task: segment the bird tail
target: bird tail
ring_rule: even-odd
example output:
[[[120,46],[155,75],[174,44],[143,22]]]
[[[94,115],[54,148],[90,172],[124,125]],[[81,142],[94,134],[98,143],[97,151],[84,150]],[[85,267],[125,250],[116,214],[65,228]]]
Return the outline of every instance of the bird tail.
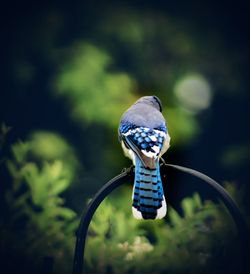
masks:
[[[141,160],[137,156],[135,160],[136,161],[135,166],[135,180],[134,184],[132,200],[133,200],[132,211],[135,218],[140,219],[159,219],[163,218],[166,214],[167,208],[165,199],[163,191],[162,180],[161,181],[160,171],[159,160],[156,160],[155,169],[149,168],[144,166]]]

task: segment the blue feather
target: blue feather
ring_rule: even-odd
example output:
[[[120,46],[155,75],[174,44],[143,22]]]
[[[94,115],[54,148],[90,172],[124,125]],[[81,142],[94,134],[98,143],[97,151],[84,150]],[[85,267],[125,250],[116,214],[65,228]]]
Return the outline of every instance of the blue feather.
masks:
[[[166,211],[166,205],[160,173],[159,162],[159,158],[166,152],[169,147],[170,138],[165,120],[162,114],[162,107],[159,99],[155,96],[144,96],[138,100],[122,115],[118,131],[119,136],[119,140],[122,144],[125,155],[131,159],[135,165],[135,178],[133,194],[133,208],[132,206],[133,215],[137,218],[152,219],[165,217]]]
[[[141,213],[143,219],[153,219],[157,218],[158,211],[163,205],[165,203],[163,190],[159,167],[159,161],[157,160],[155,169],[149,169],[144,167],[140,159],[136,156],[135,177],[133,197],[133,207]]]

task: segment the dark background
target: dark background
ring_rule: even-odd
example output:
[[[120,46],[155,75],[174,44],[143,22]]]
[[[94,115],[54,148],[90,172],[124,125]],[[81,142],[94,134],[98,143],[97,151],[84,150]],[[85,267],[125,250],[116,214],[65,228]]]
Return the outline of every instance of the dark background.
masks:
[[[221,182],[233,182],[244,194],[242,199],[243,211],[248,212],[250,205],[248,197],[250,193],[249,184],[250,133],[249,122],[250,107],[249,102],[249,65],[250,57],[249,12],[248,3],[243,1],[231,2],[212,1],[118,1],[14,1],[5,3],[1,10],[1,76],[0,121],[11,127],[6,143],[2,151],[3,157],[11,157],[10,146],[18,140],[31,140],[33,132],[44,131],[60,135],[73,148],[77,162],[77,170],[73,184],[62,194],[68,207],[80,214],[84,201],[90,197],[109,179],[116,175],[125,166],[129,166],[130,162],[124,158],[117,140],[117,128],[120,116],[131,103],[141,96],[154,93],[162,100],[165,116],[169,124],[169,130],[172,137],[172,146],[165,159],[169,162],[198,169]],[[174,91],[177,82],[193,74],[202,75],[211,88],[211,101],[208,106],[197,111],[186,109]],[[89,69],[90,75],[96,73],[95,84],[87,85],[80,95],[71,84],[75,80],[70,80],[64,89],[62,82],[70,68],[74,71],[74,61],[78,54],[84,54],[83,63],[87,56],[100,67],[104,64],[101,72]],[[1,196],[10,188],[11,177],[2,165],[3,190]],[[115,78],[111,84],[102,80],[114,77],[118,73],[126,74],[125,85]],[[100,106],[100,115],[95,115],[100,105],[96,104],[98,98],[111,111],[107,114]],[[80,45],[91,45],[105,54],[113,61],[104,61],[106,57],[86,47]],[[85,114],[73,114],[76,107],[89,109],[89,116]],[[188,186],[182,190],[181,197],[193,192],[195,186]],[[84,85],[91,77],[86,74],[82,80]],[[3,211],[8,212],[8,205],[2,201]],[[115,88],[113,92],[106,92],[111,86]],[[206,190],[200,189],[202,195],[206,196]],[[18,260],[12,251],[13,261]]]

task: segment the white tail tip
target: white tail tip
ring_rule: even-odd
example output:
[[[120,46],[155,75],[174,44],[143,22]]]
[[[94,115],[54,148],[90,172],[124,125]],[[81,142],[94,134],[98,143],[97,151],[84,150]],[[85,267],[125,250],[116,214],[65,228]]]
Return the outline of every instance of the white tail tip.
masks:
[[[161,208],[157,209],[157,214],[155,218],[156,219],[161,219],[165,217],[167,212],[167,206],[164,195],[163,198],[163,199]],[[134,218],[139,219],[144,219],[141,212],[136,208],[132,206],[132,211]]]

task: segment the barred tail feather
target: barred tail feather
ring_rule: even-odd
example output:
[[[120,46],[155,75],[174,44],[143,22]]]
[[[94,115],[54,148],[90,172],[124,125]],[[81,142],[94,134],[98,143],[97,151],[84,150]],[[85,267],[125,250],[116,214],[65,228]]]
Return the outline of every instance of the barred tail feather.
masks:
[[[163,218],[166,214],[167,208],[162,185],[159,166],[159,162],[157,161],[155,169],[151,169],[144,167],[140,159],[136,156],[135,175],[135,179],[132,198],[133,200],[132,211],[135,218],[140,219],[159,219]]]

